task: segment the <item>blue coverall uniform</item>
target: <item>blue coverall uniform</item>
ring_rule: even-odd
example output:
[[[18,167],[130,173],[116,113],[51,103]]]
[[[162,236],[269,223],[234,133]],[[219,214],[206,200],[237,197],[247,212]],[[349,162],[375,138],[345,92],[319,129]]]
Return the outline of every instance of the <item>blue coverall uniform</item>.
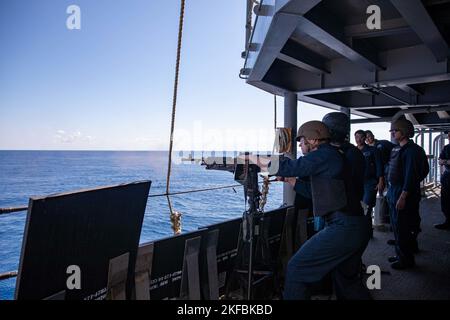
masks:
[[[377,190],[375,189],[378,183],[380,177],[384,177],[383,169],[383,165],[381,155],[379,149],[365,144],[361,151],[364,155],[365,161],[364,184],[364,194],[363,201],[368,207],[368,213],[371,217],[372,210],[375,205],[376,199]]]
[[[417,247],[417,236],[420,231],[420,224],[419,205],[421,197],[420,186],[420,173],[424,157],[426,157],[424,150],[412,141],[410,140],[403,146],[397,146],[392,149],[389,165],[388,184],[387,200],[388,200],[390,216],[396,242],[395,250],[400,262],[406,265],[414,265],[414,252]],[[406,198],[405,207],[403,210],[396,210],[396,204],[400,196],[403,191],[409,192]]]
[[[296,195],[294,204],[296,212],[301,209],[307,209],[311,212],[313,212],[312,198],[311,191],[311,185],[308,177],[303,179],[297,178],[294,188],[295,193],[296,191]],[[314,217],[314,231],[316,232],[322,229],[324,223],[322,217]]]
[[[385,177],[386,175],[387,177],[388,164],[390,159],[390,155],[391,151],[395,145],[389,141],[385,140],[375,140],[375,144],[374,147],[376,147],[379,152],[380,153],[383,166],[383,170],[382,171]]]
[[[359,212],[354,214],[345,208],[351,207],[348,202],[342,209],[335,210],[324,215],[326,222],[325,228],[306,241],[290,260],[286,272],[286,278],[283,298],[289,300],[306,299],[310,297],[308,288],[310,284],[318,282],[326,275],[332,271],[338,297],[350,299],[370,299],[370,295],[359,277],[361,255],[366,248],[369,236],[367,219]],[[320,177],[323,182],[335,180],[345,180],[345,157],[334,147],[328,144],[321,144],[318,149],[296,160],[284,159],[280,160],[277,176],[288,177]],[[323,198],[316,200],[313,192],[314,209],[329,201],[332,202],[336,199],[327,199],[327,197],[345,197],[348,181],[345,181],[344,194],[323,194]]]
[[[340,149],[344,152],[345,156],[344,170],[346,178],[346,189],[348,190],[347,199],[347,207],[345,211],[351,212],[352,215],[364,215],[361,204],[364,194],[364,175],[366,166],[364,157],[361,151],[351,143],[347,142],[341,145]]]
[[[450,164],[445,164],[445,170],[441,177],[441,208],[446,218],[446,222],[450,224]],[[439,158],[445,160],[450,160],[450,144],[445,146],[440,155]]]

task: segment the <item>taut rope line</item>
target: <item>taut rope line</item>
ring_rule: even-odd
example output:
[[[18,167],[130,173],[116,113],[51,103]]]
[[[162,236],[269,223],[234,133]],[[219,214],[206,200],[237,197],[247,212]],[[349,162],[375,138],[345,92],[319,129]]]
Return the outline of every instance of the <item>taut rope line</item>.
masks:
[[[174,211],[170,199],[170,181],[172,161],[173,140],[174,132],[176,109],[178,86],[179,72],[181,56],[182,39],[184,16],[185,0],[181,0],[178,34],[177,51],[176,59],[175,76],[173,96],[172,113],[171,121],[170,142],[169,148],[168,167],[166,185],[166,191],[167,197],[170,213],[170,219],[172,223],[172,228],[175,234],[181,234],[181,213]]]

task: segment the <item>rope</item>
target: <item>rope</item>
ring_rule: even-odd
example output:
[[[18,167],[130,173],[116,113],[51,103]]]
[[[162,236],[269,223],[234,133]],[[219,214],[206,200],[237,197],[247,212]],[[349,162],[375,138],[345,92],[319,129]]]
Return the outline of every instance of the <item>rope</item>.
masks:
[[[236,185],[230,185],[214,187],[207,188],[201,189],[188,190],[186,191],[175,192],[168,194],[164,193],[160,194],[153,194],[148,196],[149,198],[156,197],[171,195],[176,195],[192,193],[208,191],[224,189],[231,188],[242,187],[242,185],[238,184],[234,184]]]
[[[11,272],[0,273],[0,280],[5,280],[10,278],[17,277],[18,273],[17,271],[9,271]]]
[[[270,185],[271,179],[270,181],[268,176],[264,176],[262,189],[261,193],[260,204],[259,202],[260,211],[264,213],[264,209],[266,202],[267,204],[267,196],[269,192]],[[280,140],[279,135],[277,129],[277,97],[275,93],[274,95],[274,127],[276,139],[274,145],[272,152],[273,155],[277,151],[279,151],[281,147],[280,146]],[[273,180],[272,181],[277,181],[275,180],[277,179]]]
[[[289,153],[291,150],[291,135],[292,131],[291,128],[277,128],[276,131],[276,136],[274,146],[274,151],[278,153]]]
[[[24,206],[20,207],[16,207],[4,208],[0,208],[0,215],[5,214],[17,212],[24,211],[28,210],[28,207]]]
[[[267,196],[269,192],[269,189],[270,181],[268,177],[269,176],[264,176],[263,184],[262,188],[260,201],[259,203],[259,207],[261,212],[264,212],[264,208],[266,203],[267,203]],[[275,180],[272,181],[276,181],[276,178]]]
[[[173,97],[170,138],[168,166],[166,188],[166,192],[170,213],[170,219],[172,223],[172,228],[175,234],[181,234],[181,213],[174,211],[171,203],[169,195],[170,187],[170,182],[172,159],[173,141],[175,122],[176,108],[178,88],[179,71],[180,65],[181,55],[182,39],[184,16],[185,0],[181,0],[178,35],[177,50],[176,60],[175,75]]]

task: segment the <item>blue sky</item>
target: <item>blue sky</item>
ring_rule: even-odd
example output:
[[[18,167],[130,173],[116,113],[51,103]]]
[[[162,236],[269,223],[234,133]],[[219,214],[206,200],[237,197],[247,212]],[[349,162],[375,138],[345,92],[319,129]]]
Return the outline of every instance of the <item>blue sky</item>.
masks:
[[[142,0],[42,0],[36,1],[14,0],[1,0],[0,5],[0,127],[0,149],[87,150],[159,150],[168,148],[179,9],[179,0],[156,1]],[[237,0],[227,1],[187,0],[186,5],[185,22],[176,124],[175,147],[179,149],[230,150],[240,149],[271,150],[273,141],[273,97],[238,78],[238,73],[243,64],[240,54],[244,46],[245,2]],[[318,107],[299,104],[299,123],[313,119],[319,119],[329,111]],[[67,6],[77,4],[81,10],[81,30],[66,29]],[[388,138],[387,124],[369,126],[381,138]],[[278,126],[282,125],[282,98],[278,98],[279,107]]]

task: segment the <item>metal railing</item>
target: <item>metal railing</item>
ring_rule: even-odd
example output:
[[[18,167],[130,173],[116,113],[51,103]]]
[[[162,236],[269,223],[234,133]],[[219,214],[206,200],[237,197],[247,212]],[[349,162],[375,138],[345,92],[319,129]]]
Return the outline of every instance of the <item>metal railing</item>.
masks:
[[[175,195],[186,194],[192,193],[203,192],[215,190],[227,189],[232,188],[241,187],[243,186],[239,184],[235,184],[233,185],[229,185],[213,187],[200,189],[189,190],[176,192],[153,194],[148,195],[148,198],[159,197],[163,197]],[[16,207],[0,208],[0,215],[2,215],[19,212],[28,210],[28,206],[23,206],[19,207]]]
[[[438,159],[441,151],[445,145],[445,141],[446,135],[435,130],[422,129],[416,132],[414,139],[415,143],[419,145],[424,149],[425,134],[429,134],[428,141],[428,149],[429,165],[430,169],[429,173],[423,184],[433,184],[435,188],[440,185],[439,177],[442,172],[442,166],[439,165]],[[438,135],[433,139],[432,135],[437,133]]]
[[[246,25],[246,29],[245,50],[242,54],[242,57],[245,58],[243,67],[240,71],[239,76],[241,79],[245,79],[249,78],[245,74],[246,72],[248,59],[251,46],[255,32],[258,21],[259,14],[254,14],[256,15],[255,20],[252,27],[251,23],[253,19],[253,13],[254,15],[253,9],[255,8],[254,4],[258,4],[256,5],[259,6],[259,10],[261,9],[264,3],[264,0],[261,0],[258,2],[254,0],[247,0],[247,6]]]

